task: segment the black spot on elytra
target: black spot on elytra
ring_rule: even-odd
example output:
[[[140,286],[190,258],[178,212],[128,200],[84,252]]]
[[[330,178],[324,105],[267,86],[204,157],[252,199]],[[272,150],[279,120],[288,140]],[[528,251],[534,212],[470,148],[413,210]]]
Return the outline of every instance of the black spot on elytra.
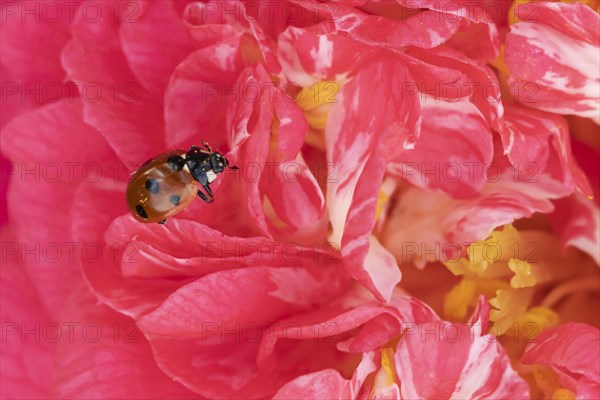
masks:
[[[170,202],[176,206],[179,205],[180,201],[180,196],[176,195],[172,195],[169,200]]]
[[[148,217],[148,216],[142,205],[137,204],[139,205],[136,205],[136,211],[142,218],[147,219]]]
[[[159,191],[159,184],[156,178],[149,178],[146,180],[145,187],[147,188],[149,192],[153,194],[157,194]]]

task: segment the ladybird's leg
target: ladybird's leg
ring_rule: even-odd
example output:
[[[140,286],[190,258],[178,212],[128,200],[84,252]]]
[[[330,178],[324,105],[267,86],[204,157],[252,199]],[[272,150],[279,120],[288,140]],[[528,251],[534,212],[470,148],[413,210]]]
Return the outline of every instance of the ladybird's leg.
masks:
[[[206,173],[206,171],[201,171],[197,176],[196,174],[196,179],[205,190],[208,193],[209,197],[213,198],[214,197],[211,190],[209,186],[208,177]]]
[[[159,220],[158,224],[162,225],[166,224],[167,220],[168,219],[164,219],[160,221]]]
[[[178,155],[174,155],[169,157],[167,161],[171,169],[178,171],[182,169],[185,165],[186,164],[186,160],[182,157]]]
[[[205,190],[209,196],[209,197],[213,198],[214,197],[212,191],[209,186],[208,176],[207,175],[206,171],[202,171],[202,173],[198,175],[198,179],[197,180]]]
[[[206,141],[202,140],[202,144],[208,151],[212,153],[213,152],[211,147]]]
[[[207,203],[211,203],[214,199],[212,197],[210,198],[205,195],[201,190],[200,191],[199,189],[197,193],[200,198]]]
[[[206,182],[207,183],[202,183],[202,186],[210,197],[212,198],[214,197],[211,189],[210,188],[209,184]]]

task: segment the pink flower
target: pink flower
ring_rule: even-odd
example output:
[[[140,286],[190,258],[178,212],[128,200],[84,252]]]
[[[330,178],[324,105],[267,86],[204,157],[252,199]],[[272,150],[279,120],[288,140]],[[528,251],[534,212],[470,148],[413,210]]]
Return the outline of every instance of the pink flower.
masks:
[[[8,217],[2,224],[2,397],[11,398],[527,398],[534,394],[592,397],[600,379],[587,365],[600,360],[599,353],[580,354],[574,347],[595,345],[598,321],[584,312],[597,304],[598,189],[596,185],[598,150],[587,124],[597,111],[598,69],[590,68],[600,49],[592,27],[599,17],[584,6],[553,3],[535,5],[541,19],[530,19],[519,9],[520,23],[509,25],[511,4],[487,0],[465,3],[399,0],[392,2],[290,0],[274,4],[231,1],[89,2],[77,3],[2,2],[2,181]],[[167,151],[199,144],[205,139],[241,170],[224,172],[212,185],[214,204],[196,201],[163,225],[138,223],[127,211],[125,193],[128,177],[143,161]],[[533,83],[540,90],[535,105],[508,89]],[[526,345],[529,324],[535,324],[537,342]],[[492,260],[480,247],[501,249]],[[525,239],[536,246],[533,253],[520,249]],[[582,50],[583,65],[571,56],[574,48]]]

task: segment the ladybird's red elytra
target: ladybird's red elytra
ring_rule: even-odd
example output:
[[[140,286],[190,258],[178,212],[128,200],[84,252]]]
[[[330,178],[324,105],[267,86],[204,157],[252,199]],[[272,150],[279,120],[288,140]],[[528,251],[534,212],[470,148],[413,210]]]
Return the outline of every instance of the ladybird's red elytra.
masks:
[[[226,168],[237,169],[237,167],[229,166],[229,161],[218,152],[212,150],[210,146],[203,141],[204,149],[194,145],[188,151],[182,150],[174,150],[157,156],[143,163],[138,170],[133,173],[127,187],[126,196],[129,210],[135,219],[144,223],[157,223],[164,224],[168,218],[186,209],[197,196],[209,204],[215,199],[209,185]],[[203,189],[198,189],[197,182],[201,185]]]

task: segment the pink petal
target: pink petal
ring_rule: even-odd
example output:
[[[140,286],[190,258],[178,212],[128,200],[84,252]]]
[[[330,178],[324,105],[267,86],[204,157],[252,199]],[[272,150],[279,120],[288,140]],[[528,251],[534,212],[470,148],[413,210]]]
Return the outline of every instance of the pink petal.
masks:
[[[374,324],[380,328],[378,317],[385,315],[392,314],[393,311],[379,306],[370,304],[358,306],[349,310],[338,300],[331,306],[309,313],[294,317],[278,322],[273,328],[269,335],[262,338],[257,359],[259,365],[268,365],[274,363],[278,357],[276,350],[279,341],[288,342],[290,338],[305,340],[309,345],[311,340],[336,344],[336,335],[346,333],[364,325],[369,326],[371,321],[375,321]],[[380,346],[390,340],[393,335],[399,333],[399,325],[397,320],[391,324],[393,329],[382,333],[379,338],[368,337],[370,348],[366,347],[364,338],[357,343],[363,348],[359,349],[352,349],[350,344],[338,343],[337,347],[342,351],[349,352],[359,352],[364,348],[366,352]],[[380,339],[385,336],[384,340]]]
[[[573,145],[573,150],[594,189],[593,200],[579,193],[572,194],[569,198],[560,199],[555,202],[556,208],[555,212],[550,215],[551,220],[560,237],[563,248],[570,246],[576,247],[588,254],[600,265],[600,255],[598,251],[600,244],[600,213],[599,209],[600,195],[600,168],[597,162],[598,153],[594,150],[579,142],[575,141]]]
[[[573,4],[544,2],[539,4],[531,4],[531,8],[522,6],[517,8],[516,13],[520,20],[545,24],[560,31],[577,40],[583,41],[598,46],[600,45],[600,28],[598,25],[598,16],[591,7],[578,3]]]
[[[0,291],[2,307],[0,313],[0,318],[2,326],[2,351],[0,355],[0,397],[5,398],[47,398],[50,394],[55,346],[47,340],[41,340],[42,330],[50,321],[50,317],[46,314],[39,294],[31,282],[23,265],[8,255],[9,243],[15,243],[15,238],[6,228],[2,228],[2,234],[5,257],[2,263],[0,278]],[[54,328],[48,327],[48,333]]]
[[[98,132],[81,120],[81,101],[70,102],[65,100],[43,106],[33,111],[15,118],[3,129],[2,148],[13,160],[10,185],[7,195],[9,213],[17,238],[18,252],[15,256],[22,260],[31,275],[32,282],[40,293],[49,314],[55,316],[68,296],[73,282],[79,278],[77,256],[85,243],[74,242],[70,234],[71,219],[69,218],[77,184],[83,181],[94,182],[113,167],[122,165],[114,163],[114,155]]]
[[[342,256],[344,259],[344,264],[351,272],[354,268],[355,277],[377,296],[381,300],[389,301],[396,285],[401,279],[401,273],[397,263],[393,256],[379,241],[374,235],[369,235],[366,241],[360,237],[349,242],[346,242],[346,237],[353,238],[356,233],[360,229],[350,229],[346,228],[344,237],[342,243]],[[363,242],[362,246],[355,251],[349,248],[355,240]],[[349,219],[349,224],[354,223],[359,224],[362,222]]]
[[[441,17],[449,18],[449,15],[463,16],[475,21],[481,20],[483,17],[480,0],[476,0],[469,3],[457,3],[451,0],[425,0],[421,1],[411,0],[395,0],[400,4],[408,8],[425,8],[437,11],[443,13]]]
[[[261,183],[265,194],[277,215],[285,225],[283,227],[271,226],[271,231],[276,232],[287,240],[293,237],[304,242],[310,242],[317,238],[324,237],[327,228],[325,214],[325,200],[322,192],[313,174],[302,160],[298,158],[298,161],[266,163],[267,172],[263,175]]]
[[[266,329],[277,320],[286,315],[316,306],[339,294],[342,276],[335,267],[306,269],[286,267],[279,268],[255,267],[214,273],[183,287],[167,299],[165,303],[154,312],[141,319],[139,325],[149,339],[160,365],[173,376],[195,391],[207,397],[237,397],[248,398],[263,397],[271,394],[286,381],[299,374],[298,368],[319,368],[320,362],[308,363],[303,360],[297,365],[293,363],[279,370],[270,371],[260,370],[256,364],[256,356],[261,336],[269,334]],[[304,359],[305,350],[295,345],[292,358]],[[190,314],[191,307],[197,310]]]
[[[317,372],[299,377],[283,386],[272,398],[284,400],[293,399],[317,399],[334,398],[339,399],[354,398],[350,389],[350,382],[342,377],[338,371],[329,369]]]
[[[361,361],[354,373],[352,377],[348,380],[342,377],[338,371],[334,370],[324,370],[301,376],[283,386],[272,398],[282,400],[308,398],[312,399],[329,398],[357,398],[361,387],[365,381],[366,377],[376,370],[376,366],[373,353],[364,353]]]
[[[483,63],[490,63],[498,56],[500,45],[498,30],[495,24],[491,22],[469,23],[465,21],[455,35],[447,41],[447,44],[453,48],[460,51],[467,56]],[[494,7],[493,12],[500,9]],[[472,40],[475,36],[479,40]]]
[[[528,106],[560,114],[572,114],[590,118],[600,124],[600,107],[597,100],[600,94],[600,45],[598,29],[599,17],[591,8],[582,4],[542,3],[518,7],[518,16],[525,21],[511,26],[511,31],[506,38],[505,61],[511,73],[509,83],[515,85],[517,99]]]
[[[492,133],[474,104],[465,100],[454,102],[436,100],[429,98],[422,108],[423,124],[418,142],[413,150],[401,154],[388,165],[388,170],[401,177],[403,182],[409,182],[413,185],[431,190],[439,190],[458,198],[472,197],[477,195],[485,183],[484,169],[491,163],[493,155]]]
[[[83,103],[78,97],[72,101],[64,100],[43,106],[33,111],[16,118],[4,127],[1,139],[3,152],[15,162],[13,175],[29,177],[28,181],[43,180],[50,183],[62,182],[66,184],[74,185],[84,180],[95,181],[101,166],[105,164],[106,173],[110,173],[109,168],[116,166],[114,154],[102,136],[92,127],[83,121],[82,111]],[[37,171],[38,174],[22,175],[27,172],[26,167],[23,163],[36,161],[38,165],[29,165],[30,171]]]
[[[42,5],[32,6],[23,1],[5,2],[1,8],[2,25],[0,27],[0,35],[3,39],[0,45],[0,54],[2,54],[1,81],[3,94],[0,127],[4,126],[9,120],[20,113],[63,99],[72,99],[77,97],[77,89],[63,84],[64,74],[60,64],[60,52],[70,38],[69,25],[70,17],[79,4],[56,3],[42,11]],[[29,14],[24,13],[24,10],[31,10]]]
[[[561,235],[561,240],[563,247],[572,246],[581,250],[591,256],[598,265],[600,265],[600,255],[598,251],[600,247],[600,211],[593,201],[580,194],[574,194],[568,198],[562,199],[556,201],[556,211],[551,215],[554,225]]]
[[[164,398],[190,399],[200,398],[163,373],[157,366],[147,342],[132,320],[124,317],[103,306],[98,306],[95,298],[85,289],[81,289],[74,298],[70,308],[66,311],[70,319],[70,338],[60,342],[56,360],[53,384],[53,397],[62,398],[119,398],[126,399],[153,398],[157,399]]]
[[[586,195],[592,195],[592,190],[584,173],[578,165],[573,156],[571,149],[569,132],[567,122],[563,119],[554,115],[522,107],[510,106],[506,108],[505,118],[506,128],[501,134],[504,150],[512,164],[526,177],[535,174],[558,172],[556,179],[562,182],[571,190],[577,189]]]
[[[448,36],[443,40],[447,45],[460,51],[469,57],[487,63],[495,59],[499,50],[499,44],[498,30],[495,23],[501,22],[502,18],[506,19],[510,3],[496,0],[477,0],[466,2],[428,0],[421,2],[410,0],[396,0],[400,4],[408,8],[419,9],[428,9],[433,11],[421,12],[418,20],[421,24],[414,29],[421,32],[422,25],[428,22],[431,27],[431,21],[437,21],[438,26],[442,21],[453,28],[452,37]],[[416,36],[413,30],[412,36]],[[472,40],[475,36],[478,40]]]
[[[0,181],[0,228],[8,222],[7,194],[8,187],[14,168],[9,160],[0,152],[0,173],[2,177]]]
[[[418,100],[414,96],[402,98],[402,84],[411,77],[399,61],[389,58],[362,68],[351,82],[343,87],[338,103],[334,104],[329,114],[326,131],[327,161],[333,163],[333,179],[327,185],[327,202],[333,231],[331,239],[334,243],[340,243],[345,265],[351,275],[365,285],[381,299],[389,300],[391,289],[400,279],[400,272],[386,250],[382,248],[370,249],[369,238],[375,222],[376,203],[384,172],[386,159],[410,147],[418,135],[420,122]],[[383,282],[375,280],[374,268],[383,268],[388,279]],[[370,250],[375,264],[365,267],[364,263]]]
[[[99,131],[104,136],[123,163],[132,169],[149,158],[164,151],[163,122],[160,98],[153,97],[142,87],[131,70],[121,47],[118,30],[121,24],[112,18],[101,18],[96,22],[77,11],[72,27],[75,38],[65,47],[62,56],[62,62],[69,78],[77,84],[84,102],[84,120]],[[114,5],[110,3],[98,3],[98,10],[104,15],[114,15]],[[128,3],[118,3],[123,16]]]
[[[384,305],[374,300],[371,294],[362,289],[353,288],[341,297],[327,306],[308,313],[297,315],[281,321],[272,328],[270,335],[262,339],[257,359],[260,365],[267,364],[277,357],[276,349],[279,342],[292,337],[297,340],[302,339],[309,343],[318,339],[330,343],[335,343],[338,349],[345,352],[367,352],[378,348],[388,342],[406,327],[416,324],[439,320],[439,318],[432,309],[418,299],[395,292],[389,305]],[[359,333],[342,342],[343,334],[354,331],[357,327],[361,329]]]
[[[528,345],[521,360],[524,364],[540,364],[550,366],[557,374],[562,386],[576,393],[578,399],[596,399],[600,397],[600,332],[597,328],[581,323],[567,323],[554,328],[547,329],[534,338],[534,342]]]
[[[278,130],[278,149],[283,155],[285,161],[293,161],[296,157],[304,144],[304,140],[308,129],[308,124],[301,109],[298,106],[295,101],[285,94],[278,90],[274,99],[275,113],[280,123]]]
[[[489,315],[491,307],[488,301],[482,294],[478,299],[477,307],[471,316],[468,323],[473,327],[474,333],[481,336],[486,334],[489,326]]]
[[[169,148],[186,147],[199,144],[202,139],[221,148],[226,145],[224,132],[226,128],[225,123],[225,118],[228,102],[236,100],[241,101],[241,90],[236,86],[236,81],[242,69],[239,36],[225,41],[216,43],[196,51],[192,53],[177,66],[165,94],[165,117],[166,143]]]
[[[414,46],[422,48],[430,48],[438,46],[446,41],[457,31],[461,18],[445,18],[434,12],[427,11],[418,13],[402,20],[398,20],[376,15],[370,15],[362,12],[357,9],[347,6],[347,2],[343,3],[339,2],[329,9],[323,8],[319,3],[307,2],[296,2],[316,14],[327,15],[334,24],[337,30],[348,35],[355,40],[369,46],[392,47],[396,48],[408,46]]]
[[[275,41],[267,35],[260,24],[253,17],[249,17],[248,21],[250,25],[250,29],[259,47],[262,57],[264,66],[269,73],[275,75],[280,75],[282,68],[277,58],[275,49],[276,45]],[[246,12],[249,12],[248,7],[246,7]]]
[[[300,241],[311,240],[315,237],[323,237],[326,226],[324,197],[316,179],[299,154],[300,150],[304,143],[304,138],[307,132],[308,125],[302,112],[295,102],[278,88],[270,95],[274,96],[274,111],[279,121],[279,127],[277,131],[277,149],[270,151],[269,159],[266,163],[261,178],[261,189],[269,200],[277,217],[283,222],[284,226],[276,226],[272,220],[270,230],[281,235],[286,235],[286,240],[297,233],[304,237],[293,236]]]
[[[134,75],[145,89],[153,96],[162,98],[172,73],[177,64],[193,49],[191,37],[180,18],[173,9],[171,0],[152,3],[139,2],[130,4],[124,12],[124,20],[119,29],[119,37],[122,43],[123,52]]]
[[[286,265],[293,264],[298,267],[320,265],[324,267],[336,263],[337,259],[331,255],[331,251],[317,247],[304,247],[291,242],[276,242],[264,237],[250,237],[246,238],[226,235],[219,231],[194,221],[176,218],[171,218],[165,226],[155,224],[139,224],[128,215],[123,215],[114,220],[105,233],[104,240],[115,249],[129,249],[125,255],[118,260],[121,272],[126,277],[141,278],[198,277],[214,272],[260,265]],[[202,238],[200,243],[197,238]]]
[[[199,337],[203,335],[203,321],[219,321],[238,324],[267,322],[277,320],[287,313],[304,309],[324,300],[319,294],[331,296],[335,289],[335,279],[339,278],[335,266],[324,269],[305,270],[298,268],[278,268],[256,267],[221,272],[208,275],[180,288],[157,309],[140,320],[139,326],[148,334],[179,337]],[[231,302],[237,300],[240,304],[244,304],[245,311],[231,306]],[[243,282],[254,282],[251,286]],[[195,309],[194,313],[189,313],[189,309]],[[215,297],[214,293],[219,293],[219,297]]]
[[[407,61],[411,73],[419,84],[409,87],[412,93],[416,90],[435,98],[450,101],[455,101],[455,99],[468,98],[479,110],[490,128],[500,130],[502,123],[503,107],[500,94],[500,86],[495,73],[488,67],[450,48],[439,47],[425,51],[420,49],[412,48],[401,56],[408,57]]]
[[[75,186],[62,183],[40,181],[39,183],[31,182],[25,183],[20,179],[11,179],[8,191],[9,218],[12,222],[17,239],[9,247],[16,252],[9,257],[23,262],[33,284],[39,293],[46,312],[51,316],[56,317],[70,293],[73,283],[79,279],[77,256],[83,245],[74,241],[70,235],[70,221],[68,217],[75,194]]]
[[[470,328],[466,325],[439,321],[417,326],[412,332],[404,334],[397,347],[394,359],[397,375],[400,382],[400,390],[403,398],[435,399],[440,398],[460,398],[481,399],[496,398],[529,399],[529,388],[526,382],[512,369],[509,357],[493,335],[480,336],[481,327],[477,326]],[[426,375],[421,371],[427,371]]]
[[[229,39],[238,38],[248,30],[235,15],[235,13],[228,13],[227,10],[241,9],[239,4],[232,1],[217,1],[212,0],[205,2],[192,2],[185,7],[183,14],[183,20],[185,25],[199,48],[201,48],[223,42],[227,42]]]
[[[260,61],[270,74],[279,75],[281,71],[281,67],[275,55],[275,44],[274,39],[287,26],[285,13],[289,12],[287,3],[262,4],[258,3],[242,3],[228,0],[224,1],[210,0],[206,2],[192,2],[184,11],[184,21],[195,41],[201,48],[218,43],[242,40],[244,47],[251,53],[258,51],[262,57]],[[292,12],[291,18],[296,22],[300,18]],[[249,65],[255,61],[247,60]],[[247,34],[244,38],[240,36]],[[252,54],[249,58],[254,58]]]
[[[309,87],[319,81],[331,80],[335,81],[337,77],[342,77],[357,69],[367,60],[380,53],[380,49],[364,45],[344,36],[336,34],[334,30],[328,25],[318,24],[307,28],[288,27],[278,38],[277,49],[277,55],[283,69],[283,72],[292,83],[305,87]]]
[[[246,174],[242,180],[241,185],[246,198],[248,212],[256,228],[263,234],[269,236],[271,235],[267,222],[260,185],[261,176],[267,170],[265,165],[269,151],[270,132],[274,114],[274,105],[272,101],[272,94],[267,91],[255,91],[261,87],[267,87],[272,83],[263,66],[259,65],[255,68],[248,68],[240,75],[236,89],[239,93],[248,93],[248,89],[256,94],[251,98],[239,100],[232,104],[231,111],[230,138],[233,148],[232,152],[235,163],[241,167],[242,174]]]

